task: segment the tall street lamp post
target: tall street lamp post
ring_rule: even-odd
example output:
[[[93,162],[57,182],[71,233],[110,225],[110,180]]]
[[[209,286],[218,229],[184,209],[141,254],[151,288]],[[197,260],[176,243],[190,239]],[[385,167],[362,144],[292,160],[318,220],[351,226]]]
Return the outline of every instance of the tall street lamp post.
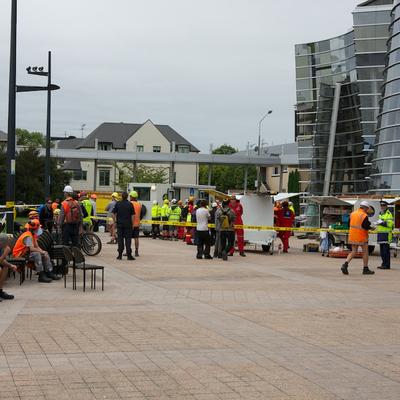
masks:
[[[258,142],[258,156],[262,155],[261,154],[261,125],[265,118],[273,112],[272,110],[269,110],[261,119],[259,122]],[[260,180],[261,174],[261,166],[259,165],[257,169],[257,191],[260,191],[261,184]]]
[[[17,0],[12,0],[11,7],[11,24],[10,47],[9,85],[8,118],[7,156],[6,165],[7,172],[6,195],[7,225],[7,233],[13,232],[13,227],[14,217],[13,213],[15,204],[15,165],[16,143],[15,133],[16,95],[16,51],[17,29]]]
[[[26,87],[19,86],[17,89],[18,92],[29,91],[43,90],[47,90],[47,110],[46,133],[46,142],[45,165],[44,179],[45,185],[45,197],[50,198],[51,186],[50,156],[51,134],[51,91],[59,89],[58,85],[52,85],[51,80],[51,50],[48,53],[48,71],[46,72],[43,67],[28,67],[27,70],[28,74],[33,75],[44,76],[48,76],[48,83],[47,87],[40,87],[24,86]]]
[[[7,150],[7,158],[6,165],[7,173],[6,196],[7,224],[7,233],[13,233],[14,229],[15,188],[15,169],[16,147],[16,92],[48,91],[47,102],[47,118],[46,141],[45,181],[45,192],[46,196],[50,196],[50,139],[51,91],[60,89],[60,87],[51,83],[51,52],[49,52],[48,61],[48,72],[43,71],[43,67],[28,67],[27,70],[29,74],[44,76],[48,76],[48,82],[47,86],[17,86],[16,81],[17,49],[17,0],[12,0],[11,5],[11,24],[10,47],[10,62],[9,85],[8,125]]]

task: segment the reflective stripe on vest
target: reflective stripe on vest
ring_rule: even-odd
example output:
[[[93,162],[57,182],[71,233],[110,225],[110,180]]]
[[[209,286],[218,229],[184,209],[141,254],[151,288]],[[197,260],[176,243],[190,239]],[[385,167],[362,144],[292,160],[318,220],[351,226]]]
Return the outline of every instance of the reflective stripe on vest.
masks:
[[[368,231],[361,227],[364,220],[367,216],[366,212],[360,208],[359,209],[350,214],[350,226],[348,242],[353,243],[368,243]]]
[[[169,217],[169,221],[175,221],[180,222],[181,210],[179,206],[174,207],[176,208],[171,208]]]
[[[153,205],[152,208],[151,212],[152,218],[156,218],[160,217],[161,213],[161,207],[158,205]]]
[[[88,216],[82,220],[84,221],[82,222],[91,223],[92,223],[91,217],[93,205],[92,204],[89,199],[86,199],[82,201],[82,203],[87,212]]]
[[[33,240],[34,242],[33,235],[30,231],[26,231],[18,237],[13,249],[13,256],[16,257],[21,257],[25,256],[28,251],[28,248],[23,242],[26,237],[31,237],[33,243]]]

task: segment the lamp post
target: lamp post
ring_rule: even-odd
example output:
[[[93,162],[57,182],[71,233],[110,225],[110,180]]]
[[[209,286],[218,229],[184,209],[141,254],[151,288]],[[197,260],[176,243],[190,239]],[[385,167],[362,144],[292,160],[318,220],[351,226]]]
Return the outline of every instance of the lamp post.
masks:
[[[273,112],[272,110],[269,110],[261,119],[259,122],[258,142],[258,156],[262,155],[261,154],[261,125],[265,118]],[[261,166],[259,165],[257,169],[257,191],[260,191],[261,184],[260,180],[261,172]]]
[[[51,50],[48,53],[48,71],[44,71],[44,67],[27,67],[27,73],[31,75],[43,76],[48,77],[48,83],[47,87],[41,89],[37,88],[37,90],[47,90],[47,107],[46,130],[46,142],[45,165],[44,177],[45,187],[45,198],[49,198],[51,190],[51,182],[50,159],[51,128],[51,90],[57,90],[55,84],[52,88],[51,79]],[[26,91],[31,91],[35,87],[29,86],[23,87],[19,86],[17,91],[21,92]]]
[[[12,0],[11,7],[11,24],[10,47],[9,85],[8,118],[7,156],[6,166],[7,172],[6,197],[7,223],[7,232],[12,233],[13,232],[15,197],[15,165],[16,143],[15,132],[16,116],[16,61],[17,21],[17,0]]]

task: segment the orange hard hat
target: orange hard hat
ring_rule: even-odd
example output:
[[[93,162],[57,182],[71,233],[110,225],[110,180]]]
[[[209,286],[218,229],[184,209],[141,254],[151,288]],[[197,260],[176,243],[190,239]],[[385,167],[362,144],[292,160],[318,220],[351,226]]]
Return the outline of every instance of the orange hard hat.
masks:
[[[39,216],[39,213],[36,211],[30,211],[28,215],[29,220],[30,219],[34,219]]]
[[[93,199],[97,199],[97,195],[94,193],[90,195],[90,198]]]
[[[40,228],[40,223],[38,219],[33,219],[29,221],[28,222],[25,226],[26,229],[31,229],[36,230]]]

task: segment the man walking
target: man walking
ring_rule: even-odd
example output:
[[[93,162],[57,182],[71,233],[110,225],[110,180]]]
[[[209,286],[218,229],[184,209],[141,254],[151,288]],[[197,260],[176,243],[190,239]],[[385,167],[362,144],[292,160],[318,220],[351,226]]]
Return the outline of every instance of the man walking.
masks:
[[[233,247],[235,238],[235,231],[234,227],[236,216],[232,209],[229,207],[230,199],[225,199],[222,203],[222,207],[216,211],[216,222],[217,236],[219,230],[220,246],[222,259],[226,261],[228,258],[228,254],[231,248]]]
[[[380,245],[380,253],[382,260],[382,265],[377,267],[380,269],[390,269],[391,265],[390,254],[390,244],[392,240],[392,233],[394,225],[393,215],[388,208],[388,204],[385,200],[380,202],[381,210],[377,224],[377,240]]]
[[[117,259],[121,261],[124,250],[124,246],[126,248],[127,258],[129,260],[136,260],[132,255],[132,250],[131,246],[132,238],[132,232],[133,228],[135,211],[132,204],[128,200],[128,193],[123,191],[122,196],[122,200],[117,202],[114,207],[113,211],[116,222],[118,237],[118,254]]]
[[[63,244],[67,246],[72,245],[70,246],[80,247],[79,240],[79,235],[83,217],[79,203],[73,199],[73,190],[71,186],[66,186],[64,189],[64,193],[65,199],[62,203],[61,208],[59,219],[60,228],[62,235]]]
[[[204,259],[212,259],[212,256],[210,254],[210,238],[208,224],[210,217],[210,213],[207,207],[208,204],[206,200],[201,200],[200,207],[196,211],[196,224],[197,246],[197,259],[202,259],[204,254]]]
[[[371,275],[376,272],[370,270],[368,266],[369,257],[368,248],[368,232],[371,227],[371,224],[368,218],[368,212],[371,206],[365,201],[360,202],[360,208],[352,212],[350,216],[350,225],[348,243],[351,244],[352,250],[347,257],[345,263],[342,265],[341,270],[344,275],[348,275],[348,267],[350,262],[355,256],[359,246],[362,246],[363,258],[363,275]]]

